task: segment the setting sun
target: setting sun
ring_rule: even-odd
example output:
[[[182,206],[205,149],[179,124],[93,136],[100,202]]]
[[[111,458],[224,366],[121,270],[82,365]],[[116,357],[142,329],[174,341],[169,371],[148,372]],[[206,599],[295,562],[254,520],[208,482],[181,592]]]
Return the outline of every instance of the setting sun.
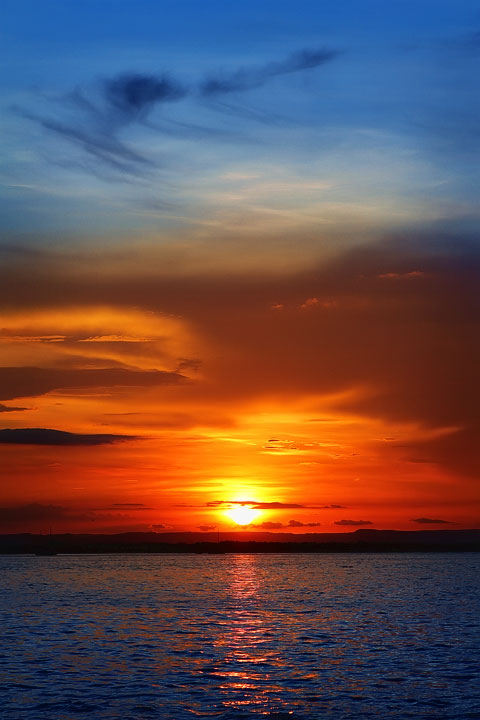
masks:
[[[239,506],[225,511],[225,515],[239,525],[248,525],[253,522],[253,520],[257,518],[260,513],[260,511],[247,506]]]

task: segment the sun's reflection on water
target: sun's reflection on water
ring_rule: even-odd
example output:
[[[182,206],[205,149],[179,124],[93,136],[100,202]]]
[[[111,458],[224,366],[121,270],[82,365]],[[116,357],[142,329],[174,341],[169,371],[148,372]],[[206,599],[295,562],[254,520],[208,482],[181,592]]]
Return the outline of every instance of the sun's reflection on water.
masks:
[[[278,694],[286,689],[273,683],[272,670],[282,664],[278,651],[269,648],[272,633],[270,628],[268,608],[262,600],[262,585],[256,555],[232,555],[228,589],[229,611],[224,630],[219,636],[217,644],[222,646],[223,653],[223,664],[215,672],[220,681],[219,687],[223,695],[221,703],[224,707],[232,709],[247,709],[259,713],[266,712],[267,707],[271,709],[272,695],[277,696],[275,705],[279,707]]]

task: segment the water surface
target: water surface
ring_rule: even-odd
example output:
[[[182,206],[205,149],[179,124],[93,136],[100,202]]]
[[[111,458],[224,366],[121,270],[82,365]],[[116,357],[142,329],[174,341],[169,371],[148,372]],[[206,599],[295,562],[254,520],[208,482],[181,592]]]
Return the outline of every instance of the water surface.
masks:
[[[0,683],[2,720],[115,720],[219,718],[223,720],[271,718],[300,720],[394,718],[467,720],[480,717],[480,647],[479,556],[475,554],[334,554],[310,555],[136,555],[36,557],[0,556]]]

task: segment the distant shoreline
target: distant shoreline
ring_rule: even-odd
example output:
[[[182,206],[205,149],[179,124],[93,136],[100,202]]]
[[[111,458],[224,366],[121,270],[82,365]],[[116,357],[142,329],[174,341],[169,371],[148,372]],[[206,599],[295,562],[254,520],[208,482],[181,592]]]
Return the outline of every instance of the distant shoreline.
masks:
[[[225,554],[255,553],[270,554],[374,553],[480,552],[480,530],[436,530],[402,531],[361,529],[350,533],[333,533],[298,535],[282,535],[280,539],[274,533],[259,533],[247,540],[242,532],[222,533],[221,540],[211,533],[147,533],[93,534],[64,534],[42,535],[26,533],[0,535],[0,555],[23,554],[36,554],[45,556],[63,554]]]
[[[321,549],[310,551],[299,549],[288,550],[272,549],[266,550],[236,549],[219,552],[211,552],[207,550],[198,552],[190,549],[183,551],[173,549],[148,551],[144,550],[109,550],[66,552],[61,551],[53,554],[54,557],[103,556],[108,556],[112,557],[126,555],[148,556],[153,555],[246,555],[254,554],[263,555],[283,555],[288,554],[307,555],[366,555],[377,554],[381,555],[436,554],[475,554],[480,552],[480,548],[446,549],[429,549],[425,548],[411,549],[359,549],[351,550],[342,548],[337,550]],[[0,557],[34,557],[38,554],[34,552],[6,552],[0,551]],[[38,557],[45,557],[41,553]]]

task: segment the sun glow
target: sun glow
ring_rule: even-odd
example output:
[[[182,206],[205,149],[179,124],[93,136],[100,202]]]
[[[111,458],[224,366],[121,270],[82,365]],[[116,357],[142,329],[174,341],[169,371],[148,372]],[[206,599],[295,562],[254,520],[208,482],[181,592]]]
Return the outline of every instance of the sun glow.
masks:
[[[257,518],[261,511],[252,508],[248,506],[238,506],[225,511],[225,515],[239,525],[248,525],[253,522],[253,520]]]

